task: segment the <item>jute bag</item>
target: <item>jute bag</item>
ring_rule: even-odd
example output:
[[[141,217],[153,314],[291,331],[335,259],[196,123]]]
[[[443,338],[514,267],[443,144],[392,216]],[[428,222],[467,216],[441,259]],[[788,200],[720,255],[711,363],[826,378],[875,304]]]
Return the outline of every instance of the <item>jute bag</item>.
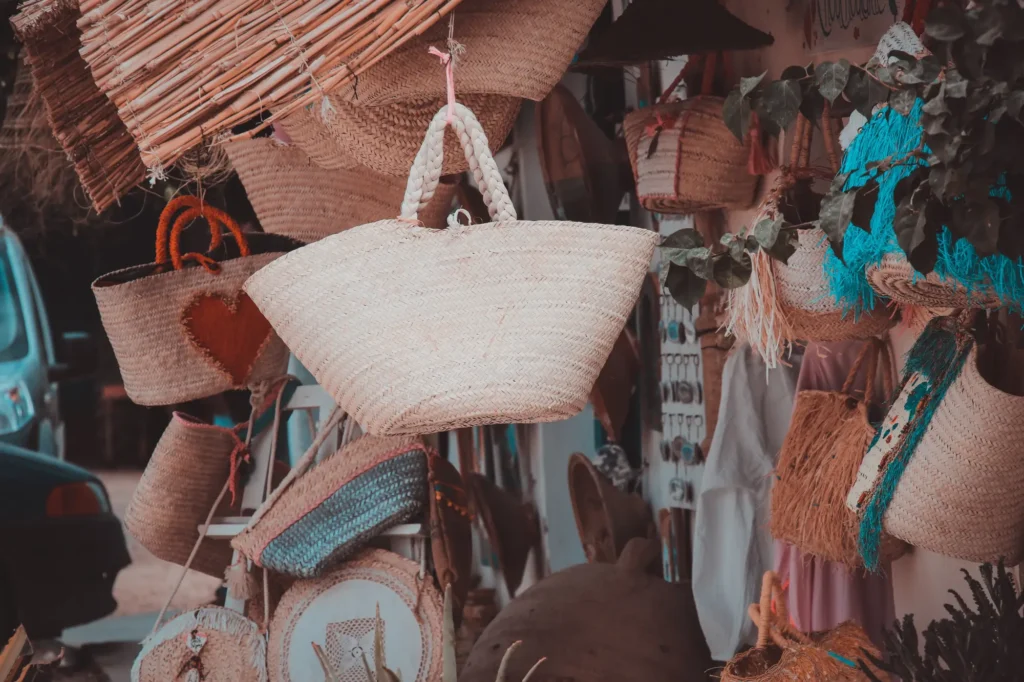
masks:
[[[367,432],[379,435],[434,433],[472,425],[553,421],[573,416],[585,406],[594,383],[637,298],[658,238],[653,232],[633,227],[518,219],[478,121],[466,107],[456,103],[451,120],[495,223],[466,227],[453,220],[445,231],[416,226],[417,211],[430,202],[441,174],[443,140],[448,110],[443,108],[435,115],[411,172],[400,218],[359,226],[300,249],[251,277],[244,287],[303,365],[311,369],[318,381]]]
[[[1019,447],[1024,437],[1024,397],[1004,393],[990,384],[978,371],[977,350],[969,331],[948,317],[932,321],[909,354],[901,393],[883,422],[847,500],[861,515],[860,538],[865,560],[874,556],[878,536],[888,533],[920,548],[972,562],[995,562],[1002,558],[1010,565],[1024,560],[1024,501],[1018,493],[1024,483],[1024,473],[1019,464]]]
[[[857,516],[846,506],[846,497],[875,432],[869,417],[869,405],[873,402],[876,371],[880,364],[887,397],[892,393],[891,368],[887,347],[880,340],[872,340],[865,343],[840,391],[805,390],[798,392],[790,426],[780,452],[772,494],[771,519],[771,535],[797,547],[803,552],[852,567],[862,565],[857,545]],[[897,558],[907,550],[907,545],[893,538],[883,550],[883,562]],[[854,395],[853,385],[860,371],[866,364],[866,381],[862,399]]]
[[[858,668],[858,661],[865,660],[864,649],[876,657],[881,657],[861,627],[850,621],[826,632],[805,635],[791,625],[786,604],[786,596],[776,575],[770,571],[764,575],[760,603],[750,605],[749,615],[758,627],[758,639],[755,647],[736,656],[728,662],[721,674],[720,682],[869,682],[869,677]]]
[[[298,244],[287,238],[274,235],[253,234],[246,237],[230,217],[193,197],[182,197],[167,204],[157,229],[155,263],[119,270],[96,279],[92,286],[104,327],[110,339],[128,396],[137,404],[149,406],[168,405],[208,397],[282,375],[287,368],[288,350],[241,287],[249,276]],[[204,217],[212,228],[211,255],[180,252],[179,241],[183,229],[194,219]],[[222,238],[221,229],[229,229],[231,239]]]
[[[824,261],[830,246],[825,234],[819,229],[798,230],[798,246],[785,264],[760,250],[751,255],[752,275],[748,285],[729,291],[729,314],[728,331],[754,348],[770,367],[776,367],[788,352],[793,341],[833,341],[874,337],[885,332],[896,322],[882,307],[860,314],[845,311],[830,294],[824,271]],[[789,167],[783,169],[776,185],[762,203],[752,224],[756,225],[762,220],[783,217],[791,224],[800,224],[816,219],[820,200],[811,190],[811,181],[830,177],[839,168],[830,116],[826,113],[820,121],[831,169],[828,173],[809,167],[813,124],[801,114],[796,121]]]
[[[131,682],[268,682],[266,650],[266,640],[256,624],[237,612],[220,607],[210,606],[183,613],[172,620],[142,642],[142,649],[131,669]]]

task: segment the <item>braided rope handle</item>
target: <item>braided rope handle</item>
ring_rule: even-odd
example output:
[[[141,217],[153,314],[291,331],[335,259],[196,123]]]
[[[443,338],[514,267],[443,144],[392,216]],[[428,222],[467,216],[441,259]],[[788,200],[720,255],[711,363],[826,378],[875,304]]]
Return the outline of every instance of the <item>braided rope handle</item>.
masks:
[[[492,219],[498,223],[516,221],[518,217],[490,150],[485,132],[475,115],[463,105],[456,102],[451,122],[452,128],[458,137],[471,171]],[[418,212],[428,205],[436,190],[441,176],[444,151],[444,137],[449,111],[447,104],[439,110],[428,127],[425,138],[413,162],[401,210],[401,219],[413,222],[418,221]]]
[[[809,639],[790,625],[786,596],[778,576],[772,571],[768,571],[763,575],[760,603],[751,604],[748,609],[748,614],[758,628],[758,636],[756,648],[761,649],[766,647],[770,638],[779,647],[786,647],[794,643],[807,644]],[[774,614],[771,607],[774,599],[776,611]]]

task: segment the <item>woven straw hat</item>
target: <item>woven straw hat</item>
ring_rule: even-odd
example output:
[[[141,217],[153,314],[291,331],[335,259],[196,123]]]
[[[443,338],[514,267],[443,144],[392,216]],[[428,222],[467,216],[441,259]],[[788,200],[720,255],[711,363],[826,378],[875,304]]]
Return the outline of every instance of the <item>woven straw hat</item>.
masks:
[[[605,0],[465,0],[458,7],[455,14],[454,39],[465,48],[455,67],[456,87],[461,96],[470,93],[503,95],[541,101],[561,79],[606,4]],[[444,91],[444,81],[436,59],[426,54],[430,46],[445,50],[449,22],[439,22],[420,36],[411,40],[379,63],[360,75],[357,86],[352,86],[339,93],[339,97],[367,106],[378,106],[400,101],[440,97]]]
[[[198,526],[203,523],[229,475],[232,453],[243,445],[234,430],[207,424],[187,415],[176,412],[161,437],[128,506],[124,520],[126,528],[137,541],[158,558],[181,565],[185,564],[199,535]],[[222,577],[231,560],[232,551],[228,541],[205,539],[190,567],[213,576]],[[230,510],[230,500],[224,500],[225,514]]]
[[[427,455],[425,447],[419,439],[364,436],[317,464],[299,478],[264,510],[260,518],[232,541],[232,545],[256,564],[287,575],[306,578],[318,576],[363,547],[365,543],[382,532],[423,512],[427,504]]]
[[[441,679],[443,615],[442,597],[429,578],[420,577],[418,564],[390,552],[374,549],[365,551],[320,579],[297,581],[281,599],[271,621],[268,649],[269,674],[271,682],[306,682],[323,678],[322,668],[311,644],[319,645],[334,669],[345,682],[371,682],[362,659],[364,654],[372,669],[374,658],[374,637],[377,609],[383,624],[385,665],[406,682],[434,682]]]
[[[332,97],[333,111],[326,122],[321,124],[332,139],[331,147],[347,158],[378,173],[405,178],[423,140],[424,133],[438,109],[446,103],[445,97],[432,97],[416,100],[405,100],[386,105],[370,107],[352,104]],[[477,114],[493,153],[502,147],[516,120],[521,103],[521,99],[507,96],[467,94],[459,98]],[[456,174],[468,170],[469,165],[459,146],[458,139],[451,133],[445,136],[443,175]],[[304,140],[313,137],[307,134],[292,139],[312,156],[314,152],[305,147]],[[282,126],[291,136],[291,116],[283,119]],[[322,147],[319,154],[325,153]]]
[[[902,253],[884,255],[880,264],[867,266],[866,275],[872,288],[881,295],[900,303],[928,308],[952,308],[956,309],[977,308],[995,309],[1006,304],[992,291],[983,289],[978,293],[972,294],[959,282],[954,279],[943,279],[934,272],[924,275],[917,273]]]
[[[266,653],[266,642],[257,625],[239,613],[220,607],[205,607],[178,615],[142,643],[142,650],[134,662],[131,672],[131,682],[167,682],[171,680],[201,679],[205,682],[267,682]],[[186,676],[185,671],[201,670],[197,677]]]
[[[298,358],[343,408],[370,434],[434,433],[472,425],[560,420],[577,413],[585,406],[595,381],[638,296],[658,238],[653,232],[632,227],[550,221],[519,221],[479,124],[468,108],[457,104],[453,125],[474,165],[474,174],[495,223],[436,231],[414,226],[418,208],[429,203],[441,173],[446,107],[437,112],[411,173],[401,218],[364,225],[306,246],[250,278],[245,288]]]
[[[300,148],[285,146],[267,137],[229,143],[225,145],[227,153],[241,180],[262,227],[267,232],[282,234],[309,243],[358,225],[398,216],[405,188],[400,180],[362,167],[328,170],[319,166]],[[442,182],[434,198],[420,218],[426,227],[440,228],[445,225],[457,187],[455,182]]]
[[[659,104],[630,112],[625,118],[624,125],[627,147],[640,201],[645,208],[653,212],[683,214],[726,208],[742,209],[748,207],[754,202],[759,176],[748,173],[749,146],[738,141],[722,120],[723,99],[712,96],[699,96],[679,102]]]

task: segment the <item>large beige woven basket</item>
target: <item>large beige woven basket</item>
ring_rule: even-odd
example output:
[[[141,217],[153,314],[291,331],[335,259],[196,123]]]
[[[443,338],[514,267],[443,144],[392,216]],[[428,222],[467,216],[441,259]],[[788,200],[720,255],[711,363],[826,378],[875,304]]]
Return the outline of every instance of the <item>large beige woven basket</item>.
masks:
[[[1002,307],[1005,303],[992,291],[971,295],[963,285],[953,279],[943,279],[933,272],[926,275],[917,274],[903,254],[886,254],[880,264],[867,266],[866,276],[871,287],[880,294],[900,303],[928,308],[951,308],[956,309],[979,308],[992,309]]]
[[[948,556],[974,562],[994,562],[1002,557],[1012,566],[1024,559],[1024,498],[1020,494],[1024,481],[1024,469],[1020,462],[1020,447],[1024,440],[1024,397],[1004,393],[991,385],[978,373],[976,348],[970,351],[959,376],[946,392],[916,450],[908,463],[885,516],[885,530],[910,544]]]
[[[670,102],[636,110],[626,115],[624,126],[630,160],[637,186],[638,197],[645,208],[658,213],[683,214],[726,208],[740,209],[748,207],[754,202],[759,176],[748,173],[749,146],[737,140],[724,123],[722,116],[723,99],[711,96],[699,96],[679,102]]]
[[[233,430],[207,424],[182,413],[175,413],[159,441],[127,508],[124,523],[130,534],[157,558],[181,565],[185,564],[199,536],[198,526],[204,522],[229,476],[232,452],[243,444]],[[190,568],[221,578],[231,560],[232,550],[228,541],[205,539],[191,564]],[[230,515],[230,500],[225,500],[223,514]]]
[[[249,279],[244,287],[294,353],[341,406],[370,433],[385,435],[433,433],[470,425],[551,421],[574,415],[585,406],[594,383],[637,298],[658,240],[653,232],[626,226],[518,220],[479,123],[470,110],[456,104],[453,123],[495,223],[437,231],[415,226],[417,211],[430,201],[441,174],[447,109],[443,107],[433,119],[411,171],[401,218],[356,227],[295,251]]]
[[[267,137],[227,143],[225,149],[243,184],[263,229],[267,232],[282,234],[309,243],[358,225],[398,216],[404,192],[404,184],[397,178],[386,176],[363,167],[329,170],[316,165],[301,148],[284,146]],[[454,182],[442,182],[431,203],[419,217],[426,227],[442,228],[450,211],[457,186]]]
[[[127,394],[136,404],[153,406],[174,404],[207,397],[282,375],[287,368],[288,350],[240,289],[247,278],[297,244],[279,235],[254,234],[245,239],[240,233],[221,247],[235,250],[216,264],[205,267],[179,257],[174,265],[159,262],[116,271],[97,279],[92,286],[104,327],[111,341]],[[252,255],[239,256],[239,244],[245,242]]]

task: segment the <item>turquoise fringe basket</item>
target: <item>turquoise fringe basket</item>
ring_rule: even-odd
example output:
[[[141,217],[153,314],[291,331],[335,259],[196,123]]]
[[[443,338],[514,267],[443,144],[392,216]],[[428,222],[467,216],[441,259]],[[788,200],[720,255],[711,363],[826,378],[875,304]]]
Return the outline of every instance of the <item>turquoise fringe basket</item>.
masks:
[[[860,187],[873,177],[879,176],[879,195],[868,233],[850,224],[845,234],[842,262],[829,250],[824,265],[830,291],[844,309],[853,311],[870,310],[875,306],[877,295],[866,273],[885,264],[897,263],[903,266],[912,287],[926,278],[911,269],[892,229],[896,211],[893,195],[897,183],[925,161],[915,160],[880,173],[877,169],[867,170],[868,164],[892,157],[899,160],[920,145],[923,131],[919,122],[924,101],[918,100],[907,116],[885,106],[869,120],[847,150],[840,173],[850,173],[845,189]],[[1024,300],[1024,262],[1015,262],[1000,254],[979,258],[973,246],[965,239],[954,240],[949,228],[943,227],[938,236],[938,258],[934,271],[926,279],[931,287],[943,287],[950,292],[949,300],[973,303],[970,307],[990,307],[996,305],[1010,305],[1019,308]],[[887,294],[900,299],[898,288],[880,287]],[[993,195],[1005,195],[1005,188],[993,188]],[[907,299],[903,302],[920,302]]]

